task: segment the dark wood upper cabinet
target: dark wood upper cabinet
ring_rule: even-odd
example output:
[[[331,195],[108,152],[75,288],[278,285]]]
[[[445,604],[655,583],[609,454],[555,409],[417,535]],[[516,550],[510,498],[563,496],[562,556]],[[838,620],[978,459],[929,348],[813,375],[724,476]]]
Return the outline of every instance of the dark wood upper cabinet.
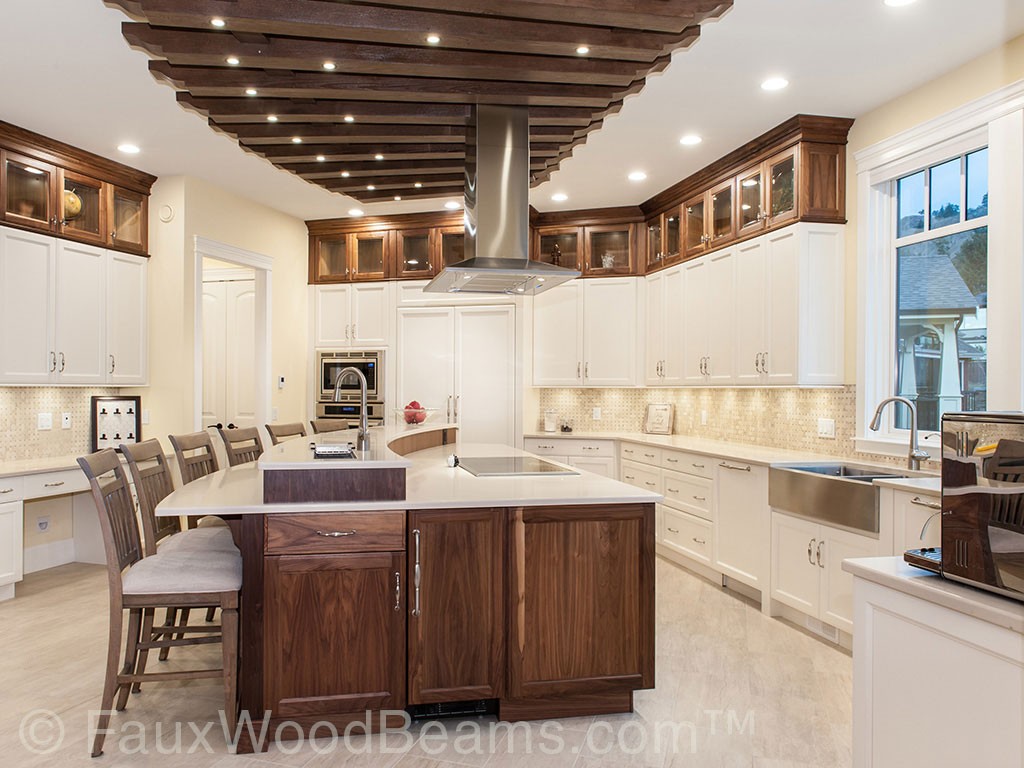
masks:
[[[439,227],[434,230],[435,234],[434,242],[436,251],[435,257],[435,263],[440,269],[465,260],[465,239],[464,226]]]
[[[609,276],[633,274],[635,261],[635,226],[630,224],[608,225],[589,226],[584,228],[585,254],[582,271],[585,276]]]
[[[708,191],[706,204],[708,220],[706,229],[709,236],[708,243],[710,247],[715,247],[735,238],[735,211],[734,204],[735,198],[734,181],[730,179]]]
[[[505,548],[506,510],[500,509],[418,511],[408,514],[408,573],[419,573],[419,584],[408,585],[408,700],[411,705],[502,697],[505,677]]]
[[[348,280],[349,267],[348,246],[350,236],[346,234],[317,236],[310,239],[310,280],[314,283],[344,282]]]
[[[793,146],[773,157],[765,163],[765,174],[768,185],[766,191],[767,225],[769,228],[798,218],[798,186],[797,182],[799,170],[797,147]]]
[[[683,251],[686,258],[690,258],[702,253],[707,249],[708,241],[706,199],[706,193],[702,193],[683,203],[684,240]]]
[[[582,228],[574,226],[554,226],[550,227],[537,228],[533,237],[534,247],[533,260],[582,271],[584,254],[585,249]]]
[[[392,233],[387,231],[353,233],[349,245],[350,269],[350,278],[355,281],[384,279],[390,276],[390,268],[392,241]]]
[[[646,223],[646,248],[645,271],[652,271],[660,267],[664,257],[664,253],[662,243],[662,222],[663,216],[657,216]]]
[[[398,230],[395,234],[395,268],[394,273],[397,278],[429,279],[434,275],[438,268],[436,250],[434,246],[435,230],[428,228],[412,230]]]
[[[59,237],[128,252],[146,255],[148,250],[148,199],[155,177],[104,158],[0,121],[0,221],[5,225],[54,234]]]
[[[587,211],[580,211],[578,223],[573,221],[574,212],[558,213],[559,219],[570,219],[564,223],[538,226],[534,230],[532,259],[580,271],[583,277],[598,277],[636,274],[639,261],[637,237],[637,223],[631,222],[598,223],[600,218]]]
[[[764,230],[766,220],[764,194],[764,176],[762,163],[739,174],[737,178],[736,192],[738,205],[737,212],[737,234],[741,237],[753,233],[758,233]]]

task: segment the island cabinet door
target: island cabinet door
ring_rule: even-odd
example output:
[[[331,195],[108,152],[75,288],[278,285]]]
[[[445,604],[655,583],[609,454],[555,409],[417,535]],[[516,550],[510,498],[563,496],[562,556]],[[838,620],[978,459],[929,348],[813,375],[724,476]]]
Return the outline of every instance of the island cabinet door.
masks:
[[[654,687],[654,504],[518,508],[510,514],[510,562],[511,586],[509,649],[509,697],[530,698],[619,693]]]
[[[502,695],[505,672],[504,587],[505,509],[469,509],[413,512],[409,514],[408,557],[410,580],[407,593],[408,627],[408,692],[410,705],[475,699],[498,698]]]
[[[305,555],[266,557],[265,564],[265,649],[264,702],[276,718],[362,713],[367,710],[400,709],[405,705],[405,672],[404,551],[330,555]]]

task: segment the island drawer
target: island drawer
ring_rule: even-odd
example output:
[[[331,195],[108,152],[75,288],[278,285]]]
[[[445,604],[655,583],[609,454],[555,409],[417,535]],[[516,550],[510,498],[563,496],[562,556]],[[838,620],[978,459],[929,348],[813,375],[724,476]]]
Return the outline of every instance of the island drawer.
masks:
[[[635,462],[623,461],[621,471],[621,480],[636,487],[660,493],[662,492],[662,480],[660,471]]]
[[[401,551],[405,549],[405,512],[401,510],[384,511],[295,514],[271,514],[266,517],[266,552],[270,554],[335,553],[385,551]]]
[[[643,444],[629,443],[623,443],[620,449],[620,455],[623,460],[633,461],[654,466],[659,466],[661,462],[662,449]]]
[[[714,460],[710,457],[682,451],[664,450],[662,457],[662,466],[667,469],[698,476],[709,479],[713,477]]]
[[[712,480],[669,470],[664,470],[664,487],[665,503],[681,509],[691,514],[706,520],[711,520],[711,510]]]

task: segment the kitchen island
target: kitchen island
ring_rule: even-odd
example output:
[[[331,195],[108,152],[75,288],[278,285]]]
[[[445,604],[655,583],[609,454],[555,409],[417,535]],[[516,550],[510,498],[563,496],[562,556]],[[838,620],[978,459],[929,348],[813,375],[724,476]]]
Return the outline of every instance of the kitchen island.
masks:
[[[325,721],[339,727],[368,719],[377,728],[404,720],[403,709],[433,713],[494,711],[505,721],[630,712],[633,691],[654,686],[654,506],[660,495],[585,472],[571,475],[478,477],[448,463],[447,456],[530,456],[507,446],[459,443],[453,426],[372,429],[369,450],[351,459],[313,459],[309,440],[300,438],[273,447],[254,465],[226,469],[178,489],[158,506],[158,515],[221,515],[228,519],[243,555],[243,574],[239,688],[240,709],[257,721],[268,711],[271,727],[290,719],[305,727]],[[286,488],[285,501],[263,501],[272,488]],[[332,433],[313,440],[334,441],[346,433]],[[354,483],[345,473],[362,474]]]

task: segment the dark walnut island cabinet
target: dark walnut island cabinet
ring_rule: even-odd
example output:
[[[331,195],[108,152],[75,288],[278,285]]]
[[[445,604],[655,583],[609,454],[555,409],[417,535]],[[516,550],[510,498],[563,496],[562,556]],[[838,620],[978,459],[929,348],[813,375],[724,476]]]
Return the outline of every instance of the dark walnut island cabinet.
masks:
[[[289,719],[306,728],[324,720],[338,727],[368,719],[373,728],[402,726],[405,711],[444,711],[445,705],[490,706],[505,720],[555,718],[631,711],[633,691],[654,686],[654,505],[659,496],[596,475],[480,478],[445,464],[447,454],[493,455],[497,447],[457,444],[453,427],[376,430],[370,450],[357,459],[313,461],[305,439],[273,447],[257,466],[231,468],[173,493],[158,509],[159,514],[203,514],[216,506],[231,519],[243,554],[240,707],[258,721],[269,711],[271,729]],[[380,473],[387,491],[363,501],[326,499],[322,487],[361,488],[366,483],[337,483],[337,472]],[[273,474],[301,472],[315,501],[263,502],[269,487],[299,487],[296,483],[274,481]],[[393,499],[393,475],[405,473],[401,497]]]

